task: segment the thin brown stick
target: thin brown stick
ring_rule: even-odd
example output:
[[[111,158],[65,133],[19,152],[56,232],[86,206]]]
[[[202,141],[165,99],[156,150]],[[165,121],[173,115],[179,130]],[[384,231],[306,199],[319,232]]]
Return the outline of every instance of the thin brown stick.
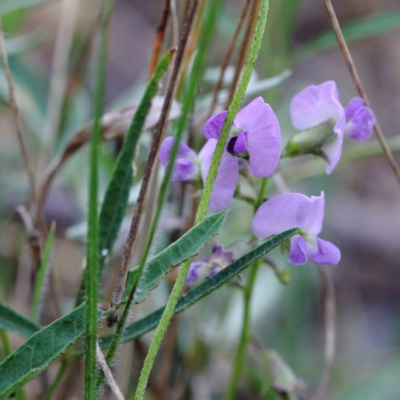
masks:
[[[14,117],[16,127],[17,131],[17,135],[22,154],[30,185],[32,198],[36,200],[36,186],[35,177],[33,169],[25,141],[23,129],[17,100],[15,90],[9,65],[4,36],[3,29],[1,21],[0,22],[0,50],[9,93],[10,98],[10,102]]]
[[[335,12],[331,0],[322,0],[324,4],[331,24],[343,55],[358,92],[363,99],[366,105],[371,108],[370,102],[362,84],[361,80],[342,32]],[[374,128],[375,134],[382,148],[384,154],[399,184],[400,184],[400,170],[388,145],[378,120],[376,118]]]
[[[260,0],[254,0],[251,7],[250,16],[246,30],[241,47],[239,56],[236,67],[234,78],[231,84],[230,91],[228,98],[225,105],[225,109],[228,109],[230,104],[232,101],[238,83],[241,75],[242,70],[246,61],[246,58],[248,54],[248,50],[251,42],[257,21],[258,11],[260,3]]]
[[[236,43],[241,29],[245,20],[250,4],[251,0],[245,0],[245,3],[243,7],[234,33],[230,42],[222,64],[220,73],[219,78],[214,90],[212,103],[209,112],[208,117],[210,117],[214,112],[217,103],[219,91],[221,90],[226,69],[229,63]]]
[[[170,0],[164,0],[164,6],[161,17],[157,29],[156,34],[153,45],[152,57],[151,58],[150,65],[148,73],[148,79],[151,78],[155,69],[161,52],[162,44],[165,36],[168,20],[170,8]]]
[[[315,394],[312,398],[312,400],[325,400],[327,389],[330,379],[331,370],[335,354],[336,329],[335,324],[336,316],[335,295],[335,291],[331,274],[327,266],[323,265],[317,265],[324,287],[324,314],[325,336],[325,350],[324,352],[325,364],[321,379]]]
[[[127,240],[125,246],[119,273],[111,301],[111,306],[119,303],[121,298],[122,291],[125,286],[128,269],[143,213],[150,185],[152,181],[162,139],[166,130],[169,112],[175,95],[180,74],[182,70],[183,59],[186,52],[187,45],[192,29],[193,23],[196,13],[198,4],[198,0],[192,0],[183,30],[175,60],[171,77],[159,121],[155,129],[148,159],[145,169],[141,187],[137,203],[132,220]],[[114,314],[109,317],[108,323],[111,325],[117,321]]]

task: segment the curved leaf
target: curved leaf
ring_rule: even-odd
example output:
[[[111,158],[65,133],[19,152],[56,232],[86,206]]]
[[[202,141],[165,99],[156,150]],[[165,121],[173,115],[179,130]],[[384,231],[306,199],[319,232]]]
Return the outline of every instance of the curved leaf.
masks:
[[[191,290],[185,295],[180,298],[175,309],[174,314],[175,315],[180,313],[200,300],[226,283],[253,263],[275,248],[280,245],[294,235],[298,233],[299,229],[295,228],[284,232],[265,242],[240,258],[214,276]],[[122,341],[126,342],[141,336],[146,333],[152,330],[157,326],[165,308],[163,307],[144,318],[143,318],[127,327],[124,333]],[[110,343],[113,336],[108,336],[102,339],[101,346],[105,349]]]
[[[135,293],[134,302],[139,303],[145,300],[147,294],[157,286],[162,278],[171,268],[180,264],[189,258],[197,254],[211,238],[219,233],[226,219],[226,213],[222,212],[213,215],[196,225],[185,234],[178,240],[149,261],[145,264],[143,273],[140,279]],[[129,271],[127,281],[125,295],[128,295],[134,284],[137,267]]]

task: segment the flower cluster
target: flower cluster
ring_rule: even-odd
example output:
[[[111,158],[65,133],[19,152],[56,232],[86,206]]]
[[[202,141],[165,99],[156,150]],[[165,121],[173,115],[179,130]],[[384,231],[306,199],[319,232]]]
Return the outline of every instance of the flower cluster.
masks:
[[[335,82],[328,81],[318,85],[308,86],[293,98],[290,105],[290,115],[293,126],[300,131],[288,142],[281,156],[281,134],[279,122],[272,108],[259,96],[236,114],[221,160],[208,207],[214,211],[221,211],[227,208],[234,197],[240,173],[247,170],[256,178],[264,178],[270,176],[275,170],[282,156],[293,157],[310,153],[322,157],[326,162],[326,171],[329,175],[339,162],[342,151],[344,136],[363,142],[371,136],[375,120],[373,112],[366,106],[361,98],[353,98],[346,107],[341,104]],[[326,264],[337,264],[340,259],[340,251],[336,246],[318,237],[321,231],[324,214],[324,192],[319,197],[310,197],[297,193],[289,193],[272,198],[260,206],[255,215],[252,225],[253,234],[262,239],[278,234],[290,228],[300,227],[300,233],[292,238],[288,244],[289,260],[292,264],[305,264],[308,258],[315,263]],[[227,111],[222,111],[208,118],[202,131],[206,142],[198,154],[181,141],[172,172],[172,181],[205,182],[216,146],[227,116]],[[222,267],[214,260],[230,258],[221,247],[214,249],[211,257],[203,261],[192,263],[187,280],[187,284],[212,276]],[[160,153],[160,162],[166,167],[170,161],[174,138],[170,136],[163,141]]]

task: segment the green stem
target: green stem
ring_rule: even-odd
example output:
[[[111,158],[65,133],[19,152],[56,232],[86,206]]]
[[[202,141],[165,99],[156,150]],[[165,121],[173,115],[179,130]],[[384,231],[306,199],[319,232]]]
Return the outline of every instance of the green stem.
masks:
[[[247,284],[244,290],[244,309],[242,329],[239,344],[237,348],[234,360],[233,369],[226,393],[225,394],[224,400],[231,400],[235,398],[240,378],[245,362],[245,358],[247,345],[251,336],[250,326],[251,324],[251,298],[260,263],[258,261],[250,270]]]
[[[56,376],[51,384],[51,385],[45,394],[45,395],[42,400],[51,400],[55,391],[57,388],[63,377],[65,372],[66,372],[68,364],[67,360],[63,359],[62,361],[59,369]]]
[[[203,220],[206,214],[210,198],[222,156],[234,118],[238,110],[248,85],[259,51],[264,32],[268,11],[269,0],[261,0],[257,23],[244,70],[236,92],[229,108],[227,117],[219,137],[198,209],[196,216],[195,223],[196,224]],[[142,400],[144,395],[150,373],[156,356],[162,340],[173,314],[176,305],[182,290],[192,259],[188,259],[182,266],[179,273],[152,341],[147,355],[144,364],[135,396],[135,400]]]
[[[0,337],[6,357],[13,353],[13,349],[6,330],[0,328]],[[17,400],[27,400],[27,398],[24,391],[22,387],[21,387],[16,390],[16,396]]]
[[[98,61],[97,82],[94,115],[93,129],[91,138],[90,163],[89,202],[87,254],[87,265],[85,273],[86,301],[85,342],[85,387],[84,400],[93,400],[95,396],[96,356],[97,328],[98,328],[97,315],[98,287],[98,264],[99,260],[98,225],[98,165],[100,150],[101,118],[103,111],[105,84],[107,54],[108,40],[107,42],[110,16],[113,4],[113,0],[105,0],[102,12]]]

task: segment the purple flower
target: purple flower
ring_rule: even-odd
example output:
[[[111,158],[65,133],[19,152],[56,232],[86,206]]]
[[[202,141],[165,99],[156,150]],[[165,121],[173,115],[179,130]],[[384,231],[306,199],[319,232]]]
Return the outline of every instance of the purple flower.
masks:
[[[351,100],[345,109],[345,113],[347,121],[345,128],[345,132],[347,136],[353,139],[360,141],[365,141],[372,135],[375,122],[375,117],[371,109],[365,106],[363,99],[356,97]]]
[[[300,131],[308,131],[309,135],[298,138],[291,144],[288,155],[292,156],[302,154],[311,153],[322,156],[327,162],[326,170],[327,174],[331,173],[339,161],[341,156],[344,135],[362,142],[371,136],[375,118],[373,112],[366,106],[361,98],[353,98],[345,109],[340,102],[336,82],[332,81],[327,81],[319,85],[310,85],[304,89],[292,99],[290,107],[290,114],[293,126]]]
[[[238,112],[234,120],[231,132],[231,139],[228,139],[233,142],[233,150],[237,153],[248,152],[249,156],[249,167],[252,174],[256,177],[262,178],[271,175],[277,165],[280,158],[281,148],[281,139],[279,123],[275,114],[271,108],[261,97],[257,97],[245,107]],[[208,139],[218,139],[227,115],[225,110],[210,117],[205,124],[203,130],[204,137]]]
[[[290,254],[288,259],[290,263],[297,265],[306,264],[308,256],[314,263],[321,264],[325,264],[336,265],[340,259],[340,250],[333,244],[327,241],[321,239],[317,236],[321,232],[324,215],[324,191],[319,197],[312,196],[309,198],[304,195],[296,193],[285,194],[271,199],[264,203],[257,211],[252,223],[252,230],[255,236],[260,238],[264,238],[281,233],[289,229],[297,227],[301,229],[301,233],[292,237],[290,241]]]
[[[345,114],[344,109],[339,99],[336,83],[332,81],[328,81],[318,85],[311,85],[305,88],[292,99],[290,106],[290,114],[293,126],[300,131],[304,131],[322,124],[326,122],[330,122],[332,126],[332,135],[322,145],[321,149],[327,160],[326,173],[330,174],[333,170],[339,161],[341,156],[344,131],[345,127]]]
[[[180,142],[177,155],[175,161],[171,179],[173,181],[187,181],[195,178],[198,173],[197,161],[197,157],[196,153],[183,142]],[[169,161],[175,138],[171,136],[164,139],[162,144],[160,150],[159,158],[162,165],[167,168]]]
[[[217,243],[214,243],[211,256],[205,260],[191,263],[185,283],[189,286],[194,286],[215,275],[222,269],[226,267],[234,261],[233,252],[234,251],[226,250],[222,246]]]

